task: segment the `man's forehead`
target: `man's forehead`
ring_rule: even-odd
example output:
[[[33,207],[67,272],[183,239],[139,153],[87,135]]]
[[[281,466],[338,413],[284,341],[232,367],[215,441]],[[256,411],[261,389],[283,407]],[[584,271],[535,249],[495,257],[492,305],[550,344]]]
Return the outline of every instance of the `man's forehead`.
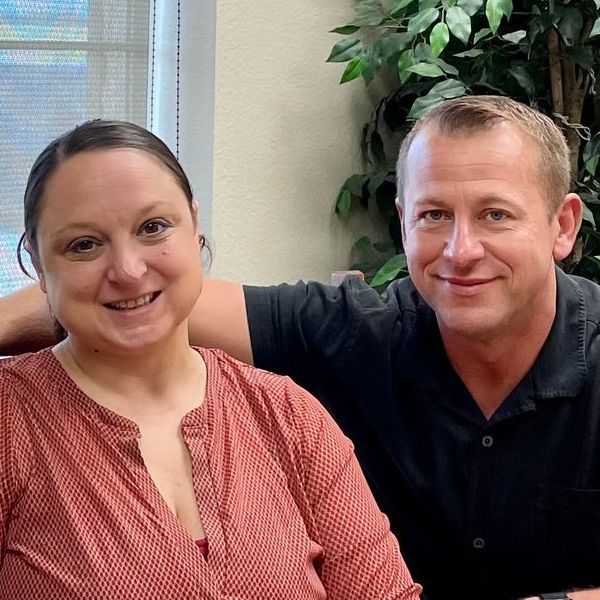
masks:
[[[508,122],[498,122],[491,126],[481,128],[473,127],[447,130],[443,130],[435,124],[428,124],[417,132],[410,145],[406,158],[406,162],[411,164],[411,171],[416,169],[429,168],[433,165],[442,162],[450,165],[472,159],[482,163],[487,162],[486,157],[492,162],[509,156],[514,157],[521,154],[531,155],[532,142],[522,131],[518,126]]]

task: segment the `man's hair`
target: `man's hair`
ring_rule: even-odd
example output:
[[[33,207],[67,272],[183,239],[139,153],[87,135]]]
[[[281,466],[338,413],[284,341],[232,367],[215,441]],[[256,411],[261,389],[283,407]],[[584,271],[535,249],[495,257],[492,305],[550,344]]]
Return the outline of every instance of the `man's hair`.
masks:
[[[418,121],[402,142],[396,167],[398,199],[403,204],[404,184],[406,176],[406,159],[412,143],[417,135],[426,127],[432,127],[446,135],[487,132],[500,123],[509,123],[516,126],[533,141],[538,150],[538,177],[540,185],[546,192],[551,215],[555,212],[569,190],[571,173],[570,165],[569,150],[562,132],[552,120],[535,109],[506,97],[498,96],[466,96],[446,101],[431,110]]]

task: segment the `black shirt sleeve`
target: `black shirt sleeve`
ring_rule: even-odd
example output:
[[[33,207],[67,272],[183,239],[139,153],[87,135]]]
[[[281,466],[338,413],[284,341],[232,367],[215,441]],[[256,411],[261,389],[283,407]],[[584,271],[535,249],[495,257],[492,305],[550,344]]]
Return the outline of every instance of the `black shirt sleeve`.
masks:
[[[350,278],[337,288],[313,282],[264,287],[244,286],[254,363],[257,367],[291,376],[297,383],[316,394],[324,380],[341,375],[340,368],[358,340],[361,346],[367,343],[368,336],[364,330],[366,323],[374,323],[390,316],[390,306],[377,292],[356,278]],[[374,338],[373,343],[382,342]]]

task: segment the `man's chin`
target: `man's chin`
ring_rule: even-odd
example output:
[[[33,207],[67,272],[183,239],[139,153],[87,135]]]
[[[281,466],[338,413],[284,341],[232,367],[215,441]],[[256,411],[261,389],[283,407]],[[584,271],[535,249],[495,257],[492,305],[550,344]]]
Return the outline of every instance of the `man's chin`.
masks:
[[[463,309],[448,311],[439,311],[437,314],[439,327],[443,336],[448,335],[465,338],[475,341],[488,341],[498,334],[501,325],[497,312],[491,315],[489,310],[480,311],[464,307]]]

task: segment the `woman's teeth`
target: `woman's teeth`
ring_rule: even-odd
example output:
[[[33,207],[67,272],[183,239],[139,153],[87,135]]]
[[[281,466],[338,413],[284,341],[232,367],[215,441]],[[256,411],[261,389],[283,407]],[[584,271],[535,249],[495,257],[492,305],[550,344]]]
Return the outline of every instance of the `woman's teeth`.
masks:
[[[118,310],[131,309],[140,307],[150,303],[153,297],[153,294],[147,294],[145,295],[133,300],[121,301],[113,303],[110,303],[107,305]]]

